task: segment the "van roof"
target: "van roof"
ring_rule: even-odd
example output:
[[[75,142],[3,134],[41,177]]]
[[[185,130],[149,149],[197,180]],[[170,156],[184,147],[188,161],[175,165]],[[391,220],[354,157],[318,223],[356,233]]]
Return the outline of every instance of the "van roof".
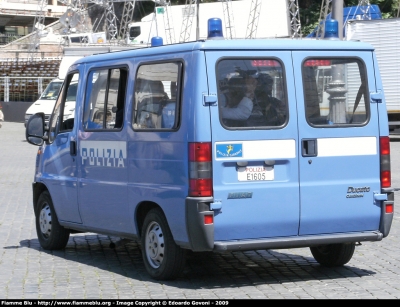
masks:
[[[208,40],[185,43],[171,44],[157,47],[139,48],[133,48],[129,50],[117,51],[88,56],[76,61],[76,64],[97,61],[116,59],[120,59],[123,57],[135,57],[155,55],[160,54],[161,48],[163,54],[201,50],[250,50],[335,50],[339,51],[352,50],[374,50],[374,47],[370,44],[358,41],[323,40],[309,39],[250,39],[246,40],[240,39],[235,40]]]

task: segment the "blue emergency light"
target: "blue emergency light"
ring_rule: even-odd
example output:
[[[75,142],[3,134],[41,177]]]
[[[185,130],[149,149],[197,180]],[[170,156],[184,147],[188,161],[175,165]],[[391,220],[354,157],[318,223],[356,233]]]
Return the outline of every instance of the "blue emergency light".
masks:
[[[223,39],[222,23],[221,19],[217,18],[212,18],[208,19],[208,35],[207,39]]]
[[[338,21],[334,19],[328,19],[325,21],[324,38],[325,39],[339,39],[338,30]]]
[[[161,46],[163,45],[163,38],[158,36],[154,37],[152,37],[151,41],[151,45],[152,47]]]

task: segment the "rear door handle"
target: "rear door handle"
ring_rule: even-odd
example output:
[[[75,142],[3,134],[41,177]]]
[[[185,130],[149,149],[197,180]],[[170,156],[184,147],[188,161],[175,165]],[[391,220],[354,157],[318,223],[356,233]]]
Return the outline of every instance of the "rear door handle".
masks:
[[[317,149],[317,139],[302,139],[302,156],[305,157],[316,157],[318,152]]]

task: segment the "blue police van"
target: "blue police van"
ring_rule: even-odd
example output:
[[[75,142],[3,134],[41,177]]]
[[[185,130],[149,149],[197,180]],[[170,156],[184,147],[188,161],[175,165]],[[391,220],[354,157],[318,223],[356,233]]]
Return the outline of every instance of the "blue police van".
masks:
[[[185,253],[207,251],[222,252],[309,247],[317,262],[327,267],[342,266],[350,261],[359,242],[379,241],[388,236],[393,218],[394,192],[391,183],[389,131],[383,88],[373,47],[365,42],[334,40],[336,21],[326,26],[327,40],[297,39],[223,40],[219,19],[211,19],[209,39],[164,46],[159,38],[153,38],[153,47],[86,56],[70,66],[47,128],[43,113],[33,114],[26,126],[26,139],[38,147],[33,185],[33,205],[39,242],[44,249],[64,249],[71,233],[94,232],[140,242],[145,267],[151,277],[160,280],[177,278],[185,265]],[[69,88],[78,82],[76,101],[71,105]]]

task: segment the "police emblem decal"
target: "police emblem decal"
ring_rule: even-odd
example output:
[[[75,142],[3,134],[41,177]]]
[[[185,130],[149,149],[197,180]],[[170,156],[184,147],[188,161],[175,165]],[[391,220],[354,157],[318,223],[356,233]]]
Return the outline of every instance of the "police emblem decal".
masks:
[[[235,157],[235,158],[239,157],[243,157],[243,144],[241,143],[234,144],[230,143],[232,144],[217,144],[216,147],[216,154],[217,158],[228,158]]]

